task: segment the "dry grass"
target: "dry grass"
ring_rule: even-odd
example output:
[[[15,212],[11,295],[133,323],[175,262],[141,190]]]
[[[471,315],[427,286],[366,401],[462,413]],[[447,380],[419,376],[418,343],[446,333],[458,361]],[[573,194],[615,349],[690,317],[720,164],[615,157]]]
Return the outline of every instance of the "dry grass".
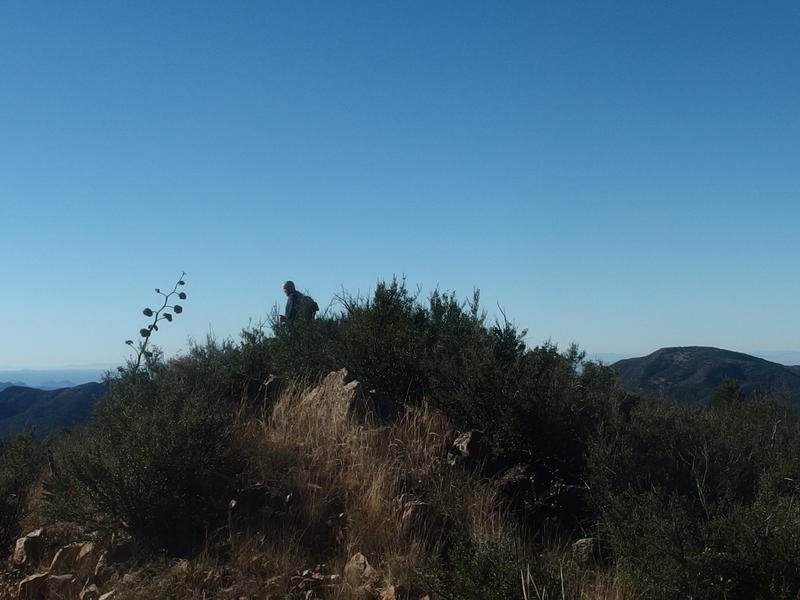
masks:
[[[529,566],[520,573],[523,600],[633,600],[635,596],[622,574],[609,570],[580,569],[569,561],[565,553],[560,556],[552,558],[551,568],[557,567],[558,573],[551,573],[549,577],[544,577]]]
[[[312,535],[308,549],[313,560],[327,559],[331,568],[341,568],[349,556],[361,551],[381,573],[383,586],[396,585],[414,586],[417,571],[437,561],[450,533],[457,529],[477,538],[494,537],[506,533],[491,486],[475,477],[452,468],[444,462],[447,448],[453,437],[451,428],[441,416],[424,408],[411,410],[395,422],[381,425],[368,417],[359,420],[346,414],[350,392],[343,389],[340,375],[327,377],[315,391],[291,390],[282,396],[270,415],[244,423],[240,442],[251,451],[254,478],[296,495],[299,520]],[[316,550],[323,550],[324,556],[314,556]]]

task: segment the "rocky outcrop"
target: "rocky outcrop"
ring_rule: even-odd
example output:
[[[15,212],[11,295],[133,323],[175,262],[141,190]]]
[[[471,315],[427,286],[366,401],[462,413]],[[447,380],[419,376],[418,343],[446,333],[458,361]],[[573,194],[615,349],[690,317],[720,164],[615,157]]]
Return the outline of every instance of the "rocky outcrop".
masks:
[[[50,575],[46,572],[32,575],[24,579],[19,583],[18,590],[18,598],[21,600],[41,600],[46,597],[47,589],[47,581]]]
[[[293,500],[293,494],[283,495],[275,493],[259,482],[237,491],[236,497],[229,502],[229,514],[233,520],[250,520],[259,515],[265,515],[271,517],[285,516],[288,512]]]
[[[14,552],[12,556],[12,563],[17,566],[34,564],[40,560],[43,548],[43,531],[41,528],[35,530],[20,538],[16,542]]]
[[[589,565],[597,563],[602,563],[606,561],[610,552],[610,548],[607,542],[596,537],[584,538],[578,540],[572,544],[572,552],[573,556],[578,563],[584,565]]]
[[[351,417],[362,419],[371,414],[375,414],[369,391],[363,384],[353,378],[347,369],[342,369],[328,374],[319,385],[306,394],[303,399],[303,403],[312,403],[327,406],[333,418],[342,419]]]
[[[478,466],[486,459],[487,453],[487,449],[483,439],[483,432],[479,430],[470,430],[458,436],[453,442],[451,447],[448,451],[448,463],[453,466],[463,466],[474,468]]]
[[[47,585],[48,599],[57,600],[68,600],[78,598],[83,586],[80,580],[73,574],[68,574],[58,575],[50,574],[47,580]]]
[[[356,597],[372,597],[377,595],[377,589],[380,579],[378,572],[372,567],[366,557],[361,553],[357,553],[350,558],[344,568],[343,577],[343,581],[353,592]]]
[[[526,464],[518,464],[509,468],[498,477],[497,482],[497,489],[500,497],[513,509],[521,509],[524,505],[525,501],[530,499],[534,496],[533,475],[531,466]]]

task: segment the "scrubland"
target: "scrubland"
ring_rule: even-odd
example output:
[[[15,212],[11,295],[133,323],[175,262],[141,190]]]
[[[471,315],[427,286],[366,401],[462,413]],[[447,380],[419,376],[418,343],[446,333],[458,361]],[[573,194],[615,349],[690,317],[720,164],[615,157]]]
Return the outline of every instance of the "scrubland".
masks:
[[[335,309],[313,321],[247,327],[238,339],[192,343],[183,355],[165,361],[156,351],[108,376],[109,393],[87,425],[41,440],[28,431],[3,446],[0,479],[0,541],[10,558],[1,593],[13,598],[23,578],[50,570],[57,549],[79,542],[94,567],[69,582],[71,597],[95,598],[114,590],[114,598],[291,598],[472,599],[795,598],[800,594],[800,444],[795,413],[778,398],[743,398],[731,383],[720,389],[712,406],[688,408],[625,391],[610,368],[584,360],[578,347],[526,346],[525,334],[508,321],[488,322],[475,297],[465,303],[444,292],[419,299],[398,281],[379,284],[370,298],[342,297]],[[15,557],[15,539],[42,527],[38,556]]]

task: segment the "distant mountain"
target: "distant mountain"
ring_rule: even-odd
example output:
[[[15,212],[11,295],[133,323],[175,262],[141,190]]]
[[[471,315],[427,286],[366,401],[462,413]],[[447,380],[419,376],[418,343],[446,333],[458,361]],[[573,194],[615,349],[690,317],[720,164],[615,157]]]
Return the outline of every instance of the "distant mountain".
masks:
[[[9,387],[16,386],[24,386],[24,383],[20,382],[0,382],[0,391],[1,391]]]
[[[601,362],[605,364],[611,364],[620,360],[628,358],[635,357],[636,353],[623,353],[601,352],[596,352],[592,353],[587,353],[586,360]]]
[[[27,425],[32,425],[37,435],[42,436],[48,435],[56,431],[88,420],[95,403],[106,394],[106,387],[99,383],[87,383],[79,386],[54,390],[42,390],[28,387],[12,386],[0,391],[0,438],[12,437]]]
[[[44,389],[55,389],[71,387],[90,382],[101,382],[105,373],[112,369],[92,368],[57,369],[41,370],[28,369],[20,370],[0,370],[0,381],[16,382],[15,385]]]
[[[663,348],[644,357],[621,360],[612,365],[619,373],[626,388],[658,392],[668,399],[687,404],[704,404],[711,400],[714,389],[726,378],[736,379],[744,394],[779,392],[786,393],[790,400],[800,403],[800,367],[789,367],[760,358],[741,353],[710,347],[691,346]]]

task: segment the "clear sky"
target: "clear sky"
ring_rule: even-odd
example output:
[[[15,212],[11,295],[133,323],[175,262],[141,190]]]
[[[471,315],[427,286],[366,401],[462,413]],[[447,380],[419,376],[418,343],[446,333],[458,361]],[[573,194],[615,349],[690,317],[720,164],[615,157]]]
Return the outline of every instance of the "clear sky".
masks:
[[[491,315],[501,306],[512,320],[529,331],[528,343],[575,341],[589,352],[647,353],[669,345],[713,345],[742,351],[800,349],[800,6],[798,2],[589,2],[224,2],[6,1],[0,11],[0,368],[38,368],[122,362],[127,355],[125,343],[146,321],[139,311],[186,270],[186,312],[157,334],[168,354],[185,348],[187,338],[236,336],[243,326],[266,317],[275,302],[283,302],[280,283],[292,278],[324,307],[337,292],[368,292],[378,280],[402,274],[425,294],[438,286],[467,298],[477,286]]]

